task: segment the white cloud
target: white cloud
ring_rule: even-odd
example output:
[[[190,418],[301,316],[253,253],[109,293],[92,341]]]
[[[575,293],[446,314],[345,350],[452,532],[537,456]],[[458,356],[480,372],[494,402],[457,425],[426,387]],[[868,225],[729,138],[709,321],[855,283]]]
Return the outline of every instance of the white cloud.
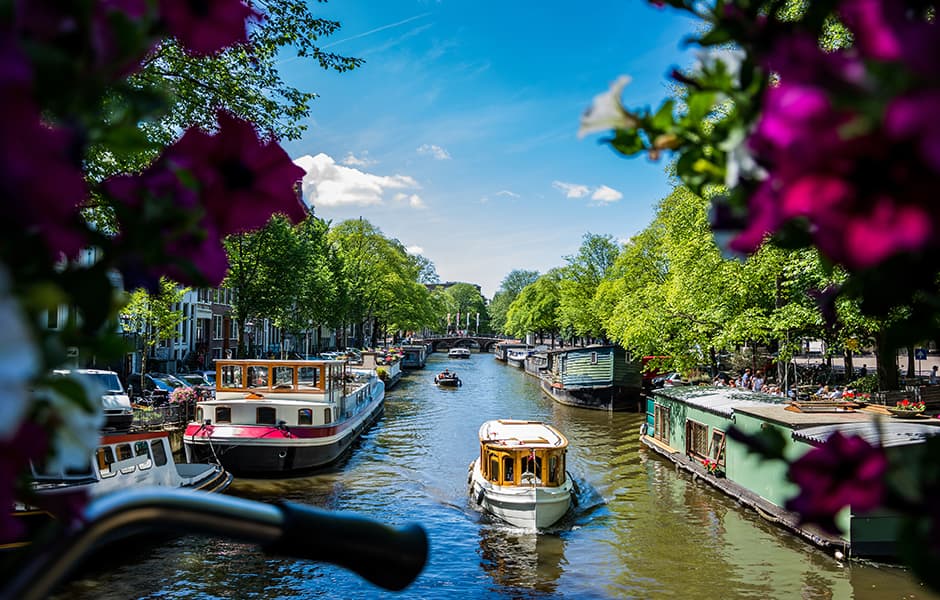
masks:
[[[451,157],[448,151],[440,146],[431,144],[423,144],[415,150],[420,154],[432,156],[435,160],[449,160]]]
[[[610,203],[618,201],[623,197],[622,193],[605,185],[600,185],[593,193],[591,198],[602,203]]]
[[[499,196],[504,196],[512,198],[518,198],[521,196],[520,195],[511,191],[507,190],[501,190],[494,195]]]
[[[368,151],[364,151],[361,156],[357,157],[352,152],[348,152],[341,162],[345,165],[356,167],[367,167],[376,164],[376,161],[368,157]]]
[[[590,190],[589,186],[558,181],[553,181],[552,186],[561,191],[565,194],[567,198],[581,198],[589,194]]]
[[[397,193],[394,197],[394,201],[401,203],[408,203],[410,207],[417,208],[424,208],[425,205],[422,199],[416,194],[411,194]]]
[[[363,206],[383,204],[385,191],[396,189],[417,189],[421,187],[412,177],[404,175],[380,176],[337,164],[333,158],[321,152],[315,156],[305,155],[293,161],[307,172],[301,181],[304,200],[308,205],[312,204],[318,207],[335,206]],[[420,197],[413,194],[409,199],[410,206],[421,206]]]
[[[409,254],[414,256],[421,255],[425,252],[422,246],[413,245],[405,248],[405,251]]]

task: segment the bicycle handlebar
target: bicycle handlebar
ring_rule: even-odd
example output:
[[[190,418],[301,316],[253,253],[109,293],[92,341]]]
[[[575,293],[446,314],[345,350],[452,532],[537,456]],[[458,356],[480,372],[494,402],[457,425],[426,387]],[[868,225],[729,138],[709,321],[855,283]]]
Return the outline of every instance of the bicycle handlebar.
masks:
[[[82,558],[100,546],[141,533],[176,531],[187,534],[206,534],[260,545],[266,553],[329,562],[348,569],[376,585],[392,590],[402,590],[421,573],[428,557],[428,541],[426,533],[420,525],[414,524],[398,529],[358,516],[330,512],[295,503],[269,504],[228,496],[185,490],[164,490],[152,488],[119,492],[91,502],[85,510],[85,523],[68,532],[65,540],[59,540],[33,557],[0,594],[4,598],[29,600],[45,598]]]

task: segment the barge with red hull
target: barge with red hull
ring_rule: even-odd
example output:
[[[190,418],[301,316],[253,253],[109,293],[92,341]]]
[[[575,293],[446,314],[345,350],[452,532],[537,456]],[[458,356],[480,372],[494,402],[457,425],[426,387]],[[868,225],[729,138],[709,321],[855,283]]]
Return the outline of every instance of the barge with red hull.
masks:
[[[216,460],[235,475],[261,477],[282,477],[302,474],[329,465],[341,457],[378,418],[384,410],[385,385],[374,370],[351,369],[341,360],[248,360],[217,360],[217,389],[215,398],[197,404],[195,421],[187,426],[184,443],[187,460],[194,462]]]

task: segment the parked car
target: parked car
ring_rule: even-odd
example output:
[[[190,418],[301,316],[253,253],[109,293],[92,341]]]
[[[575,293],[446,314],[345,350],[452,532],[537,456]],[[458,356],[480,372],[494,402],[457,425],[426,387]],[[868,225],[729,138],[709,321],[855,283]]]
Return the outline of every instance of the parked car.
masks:
[[[127,377],[127,388],[132,401],[148,401],[154,405],[166,404],[172,391],[179,387],[188,385],[171,374],[156,372],[147,372],[142,377],[140,373],[133,373]]]
[[[72,373],[93,379],[104,391],[101,397],[102,406],[105,416],[104,430],[124,432],[128,431],[133,421],[133,408],[129,397],[121,383],[119,376],[114,371],[91,369],[76,369],[74,370],[57,370],[53,373],[60,375],[68,375]]]
[[[653,388],[659,388],[683,385],[687,384],[678,372],[671,372],[671,373],[653,378],[652,383]]]
[[[193,373],[181,374],[176,376],[182,381],[195,389],[200,400],[207,398],[214,398],[215,394],[215,384],[207,380],[203,372],[197,372]]]

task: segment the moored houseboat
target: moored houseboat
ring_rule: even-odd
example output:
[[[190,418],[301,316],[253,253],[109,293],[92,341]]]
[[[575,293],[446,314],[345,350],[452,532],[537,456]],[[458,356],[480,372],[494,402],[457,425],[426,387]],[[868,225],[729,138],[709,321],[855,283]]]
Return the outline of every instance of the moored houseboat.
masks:
[[[231,483],[234,477],[219,464],[176,464],[168,434],[165,430],[156,432],[104,433],[85,467],[53,472],[36,465],[32,467],[33,482],[32,489],[40,499],[45,498],[54,503],[55,497],[83,493],[91,499],[99,498],[121,490],[150,486],[191,489],[207,492],[223,492]],[[27,531],[34,531],[54,517],[41,508],[25,505],[17,505],[12,514],[16,521],[24,525]],[[26,541],[0,545],[2,549],[25,545]]]
[[[539,378],[543,376],[547,370],[549,364],[547,352],[548,348],[544,346],[540,346],[533,349],[524,361],[524,370],[529,374],[535,377]]]
[[[909,452],[911,444],[923,443],[927,437],[940,434],[940,422],[926,418],[916,422],[889,418],[874,411],[838,407],[827,413],[814,408],[807,413],[780,397],[728,388],[700,387],[675,387],[655,390],[647,402],[647,422],[641,430],[641,439],[645,446],[675,463],[679,468],[712,485],[772,522],[822,548],[850,557],[894,559],[901,515],[882,509],[860,513],[847,507],[836,516],[836,524],[844,534],[831,533],[799,522],[798,516],[784,509],[786,501],[797,494],[799,488],[787,479],[787,465],[782,461],[765,461],[750,453],[745,445],[725,435],[732,424],[744,433],[752,435],[769,428],[778,429],[785,441],[784,455],[793,461],[824,442],[836,431],[844,435],[859,435],[873,444],[882,443],[887,453]],[[715,465],[714,474],[703,466],[706,460]]]
[[[385,386],[374,370],[349,369],[343,360],[261,360],[217,360],[217,387],[215,399],[197,403],[196,421],[186,426],[184,445],[188,461],[193,462],[215,459],[233,473],[265,477],[289,476],[330,464],[339,458],[383,412]]]
[[[596,345],[592,346],[567,348],[545,352],[549,364],[542,370],[544,374],[540,379],[540,385],[543,392],[559,403],[578,407],[612,411],[638,411],[641,407],[642,380],[639,366],[622,347],[611,345]]]
[[[520,347],[516,347],[508,348],[506,352],[506,361],[509,365],[520,369],[524,369],[526,359],[533,350],[525,345]]]
[[[410,369],[425,368],[428,352],[428,347],[423,344],[405,344],[401,346],[403,353],[402,364],[402,368]]]
[[[573,482],[566,474],[567,438],[552,425],[535,421],[509,420],[492,420],[483,423],[479,431],[479,456],[470,464],[468,478],[470,496],[483,510],[517,527],[533,530],[549,527],[561,519],[569,509],[574,492]]]
[[[370,351],[361,351],[361,367],[364,369],[375,370],[384,383],[386,390],[393,388],[399,381],[402,376],[402,359],[400,355],[392,352]]]

